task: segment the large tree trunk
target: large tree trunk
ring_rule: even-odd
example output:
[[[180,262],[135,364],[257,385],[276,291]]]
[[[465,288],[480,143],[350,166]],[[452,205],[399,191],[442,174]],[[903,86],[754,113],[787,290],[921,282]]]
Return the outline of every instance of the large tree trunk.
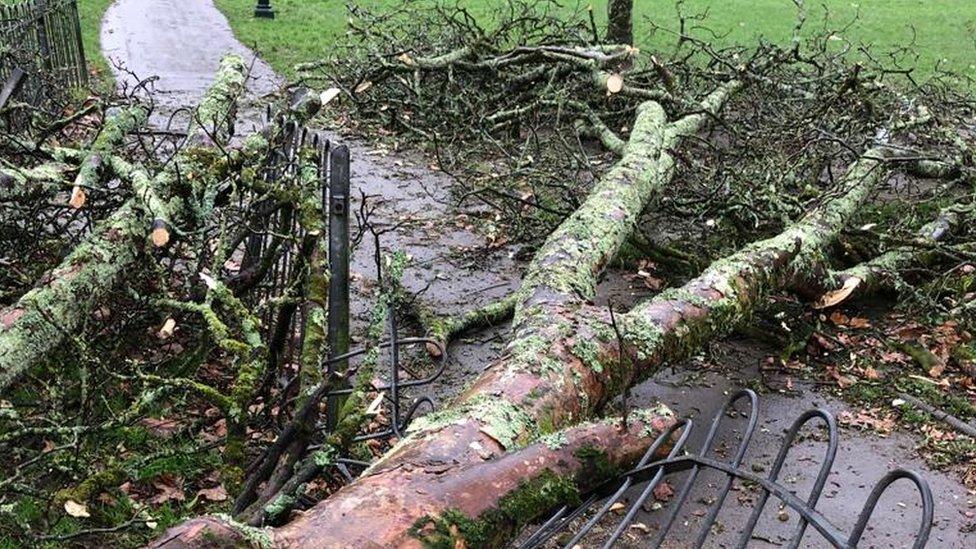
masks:
[[[152,231],[156,244],[165,243],[159,231],[169,231],[159,221],[178,219],[184,215],[182,200],[163,201],[160,196],[169,197],[170,186],[178,179],[178,173],[206,173],[205,166],[197,166],[199,147],[189,146],[163,171],[151,179],[139,168],[131,168],[133,173],[115,174],[130,181],[135,195],[103,222],[32,290],[23,296],[14,304],[0,311],[0,389],[6,388],[24,371],[46,359],[63,346],[65,340],[83,326],[97,307],[141,256]],[[223,147],[231,136],[224,128],[233,115],[237,100],[243,92],[247,66],[239,56],[229,56],[222,61],[216,81],[196,111],[191,133],[204,133]],[[89,186],[104,170],[106,152],[121,140],[126,130],[139,122],[140,116],[125,110],[94,143],[91,153],[85,156],[76,183]]]
[[[487,435],[477,424],[460,420],[443,424],[439,455],[459,457],[465,464],[460,466],[452,461],[431,460],[407,447],[395,459],[382,461],[362,475],[361,479],[337,494],[346,504],[304,514],[278,532],[250,528],[219,518],[197,518],[169,531],[151,546],[168,548],[248,545],[258,539],[276,546],[299,547],[351,547],[450,546],[484,547],[500,545],[521,527],[566,502],[579,501],[580,495],[636,463],[655,439],[672,425],[673,417],[664,407],[658,410],[643,410],[631,414],[624,428],[620,420],[609,420],[578,426],[506,455],[507,434],[495,431]],[[490,402],[481,407],[487,415],[497,415]],[[669,444],[660,446],[658,457],[670,451]],[[472,439],[484,440],[486,444],[466,445]]]
[[[521,448],[544,435],[552,434],[589,416],[622,389],[626,383],[615,364],[593,364],[589,344],[597,327],[606,328],[603,311],[594,318],[588,302],[593,298],[599,275],[631,234],[644,207],[671,180],[676,162],[670,151],[685,137],[698,133],[742,85],[734,80],[720,87],[701,102],[701,111],[669,123],[661,106],[654,101],[642,104],[622,159],[594,187],[584,204],[551,234],[530,265],[516,298],[513,339],[505,356],[485,372],[452,406],[412,423],[409,434],[362,477],[306,513],[302,522],[294,521],[267,534],[285,546],[295,539],[316,546],[343,546],[353,542],[343,536],[357,534],[354,530],[369,523],[371,537],[407,543],[411,538],[402,521],[392,520],[377,525],[376,516],[399,516],[411,512],[405,502],[416,499],[416,491],[398,480],[405,471],[424,471],[432,467],[446,477],[464,472],[470,474],[490,463],[484,456],[498,456]],[[375,505],[360,505],[363,484],[385,487],[386,498]],[[206,522],[196,521],[193,528],[167,534],[161,540],[183,543]],[[318,517],[343,517],[342,523],[323,528]],[[496,495],[501,499],[507,494],[500,488]],[[225,521],[214,528],[226,531]]]
[[[633,45],[633,0],[609,0],[608,5],[608,25],[606,41],[611,43]]]

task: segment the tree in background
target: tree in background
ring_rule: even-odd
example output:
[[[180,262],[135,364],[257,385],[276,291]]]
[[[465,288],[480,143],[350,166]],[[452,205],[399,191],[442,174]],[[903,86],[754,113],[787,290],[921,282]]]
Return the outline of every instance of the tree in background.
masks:
[[[633,44],[633,0],[609,0],[608,5],[608,26],[606,40],[611,43],[624,44]]]

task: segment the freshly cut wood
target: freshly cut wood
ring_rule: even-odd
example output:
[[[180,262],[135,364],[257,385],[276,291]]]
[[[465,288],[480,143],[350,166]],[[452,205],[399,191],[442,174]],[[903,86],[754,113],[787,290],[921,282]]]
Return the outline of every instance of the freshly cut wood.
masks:
[[[60,265],[48,273],[34,289],[24,295],[15,303],[0,311],[0,390],[5,389],[24,371],[46,359],[62,347],[65,340],[83,326],[102,301],[141,257],[154,215],[144,199],[147,195],[146,188],[141,193],[133,180],[138,196],[125,202],[118,210],[97,225],[91,234],[68,255]],[[205,119],[222,127],[235,110],[236,101],[242,95],[247,66],[239,56],[228,56],[223,60],[215,82],[198,109],[196,127]],[[198,149],[188,146],[161,172],[151,180],[150,188],[167,190],[178,178],[177,170],[192,171]],[[182,200],[166,202],[166,218],[176,218],[182,215]],[[121,139],[118,134],[105,131],[96,141],[96,149]],[[118,123],[113,127],[121,133],[139,122],[135,114],[131,124]],[[226,146],[227,132],[216,130],[207,133],[225,140],[221,144]],[[164,208],[162,201],[154,201],[155,208]]]

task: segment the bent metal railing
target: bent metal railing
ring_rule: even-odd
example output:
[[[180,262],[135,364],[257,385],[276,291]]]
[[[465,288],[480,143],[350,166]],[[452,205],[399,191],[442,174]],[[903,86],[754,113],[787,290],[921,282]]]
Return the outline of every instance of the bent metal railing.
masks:
[[[831,413],[822,409],[807,410],[797,418],[781,443],[777,456],[766,477],[743,468],[743,462],[757,424],[758,397],[748,388],[733,395],[725,406],[716,413],[700,450],[696,453],[687,451],[687,442],[695,424],[689,419],[680,420],[656,439],[635,468],[598,487],[575,508],[565,507],[558,510],[527,539],[517,545],[523,549],[548,546],[559,536],[559,546],[571,548],[580,546],[596,525],[616,520],[616,527],[602,545],[605,549],[614,546],[632,523],[644,504],[666,476],[687,472],[684,482],[654,539],[647,547],[659,547],[666,542],[669,533],[701,472],[705,470],[717,471],[725,476],[725,480],[691,547],[703,547],[734,483],[738,480],[757,485],[761,492],[748,520],[739,532],[736,547],[747,547],[770,496],[776,498],[799,515],[799,523],[786,547],[798,548],[810,526],[831,546],[839,548],[857,547],[881,497],[892,484],[901,479],[906,479],[913,483],[921,499],[921,516],[912,547],[923,548],[929,537],[934,511],[933,496],[927,483],[918,473],[903,469],[892,470],[876,484],[868,496],[850,534],[846,534],[815,509],[833,465],[838,445],[837,424]],[[802,427],[818,419],[825,425],[828,437],[826,450],[814,483],[805,501],[777,481],[788,455]],[[733,412],[738,402],[748,403],[747,425],[732,460],[724,461],[708,456],[716,453],[714,446],[723,418]],[[610,510],[621,503],[626,492],[642,486],[640,492],[619,519]],[[666,459],[651,461],[657,452],[677,434],[678,438]],[[583,525],[574,531],[578,522],[602,500],[602,505]],[[568,542],[562,540],[572,534]]]
[[[273,259],[264,278],[247,298],[250,305],[281,303],[266,308],[262,314],[262,325],[266,336],[272,340],[270,347],[278,348],[274,335],[283,336],[277,356],[270,359],[269,370],[275,374],[289,374],[288,379],[279,379],[281,407],[295,394],[298,374],[281,366],[293,362],[303,347],[309,312],[303,301],[284,316],[281,312],[288,302],[295,302],[295,296],[289,296],[291,282],[300,266],[300,243],[307,234],[295,214],[300,204],[291,204],[288,208],[275,208],[272,212],[253,221],[243,245],[244,251],[239,270],[247,271],[264,262],[269,253]],[[402,436],[418,411],[423,407],[436,408],[432,398],[411,394],[438,380],[445,370],[448,358],[447,349],[437,340],[424,337],[401,337],[395,307],[386,316],[389,338],[376,346],[388,353],[388,368],[378,369],[377,382],[371,388],[390,408],[389,427],[361,433],[354,437],[354,442]],[[320,192],[320,209],[328,214],[331,234],[335,225],[332,221],[337,214],[348,215],[348,202],[339,212],[333,207],[337,187],[343,189],[344,200],[348,201],[350,159],[348,147],[334,143],[318,133],[282,116],[276,123],[284,130],[268,156],[263,176],[266,181],[294,186],[303,161],[302,150],[312,150]],[[357,348],[331,356],[323,363],[329,373],[336,369],[337,375],[347,380],[356,376],[357,366],[353,360],[368,352],[368,348]],[[417,347],[438,349],[431,372],[411,371],[401,358],[405,350]],[[330,302],[344,300],[348,311],[349,277],[336,276],[334,272],[329,278]],[[330,239],[329,255],[338,253],[347,273],[351,245],[347,231],[337,243]],[[370,463],[342,457],[333,465],[348,482],[354,477],[349,468],[365,468]],[[334,319],[329,311],[329,332],[350,332],[348,313]],[[335,387],[325,392],[322,398],[327,402],[336,402],[354,392],[352,388]],[[265,114],[268,125],[273,121],[270,106]],[[329,431],[333,426],[326,421],[320,428]],[[310,451],[320,447],[312,444]]]

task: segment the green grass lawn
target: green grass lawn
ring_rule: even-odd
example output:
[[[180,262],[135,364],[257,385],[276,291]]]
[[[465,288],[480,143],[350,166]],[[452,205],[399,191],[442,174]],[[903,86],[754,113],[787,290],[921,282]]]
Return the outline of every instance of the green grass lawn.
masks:
[[[88,63],[99,71],[103,78],[112,78],[105,58],[101,55],[100,42],[100,29],[102,17],[104,13],[113,0],[77,0],[81,24],[83,42]]]
[[[914,35],[922,73],[929,73],[940,61],[953,70],[976,78],[976,0],[808,0],[808,30],[820,28],[824,21],[824,5],[829,10],[832,27],[838,28],[860,11],[860,19],[849,32],[849,38],[884,49],[909,44]],[[256,19],[252,16],[255,0],[214,0],[227,16],[240,40],[256,49],[277,70],[291,77],[293,64],[324,57],[337,39],[346,31],[346,0],[271,0],[278,17],[274,20]],[[795,19],[795,9],[791,0],[687,0],[686,12],[709,8],[709,27],[725,36],[721,39],[727,43],[753,43],[759,35],[778,42],[789,38]],[[636,0],[636,33],[638,45],[643,48],[658,48],[666,45],[667,38],[661,35],[651,37],[642,21],[649,17],[662,24],[673,24],[675,20],[674,0]],[[498,0],[461,0],[475,12],[488,12]],[[380,8],[399,4],[405,0],[366,0],[358,3]],[[607,0],[595,0],[591,3],[602,20]],[[82,3],[101,3],[106,0],[81,0]],[[421,7],[426,0],[414,0]],[[565,5],[577,0],[564,0]]]

